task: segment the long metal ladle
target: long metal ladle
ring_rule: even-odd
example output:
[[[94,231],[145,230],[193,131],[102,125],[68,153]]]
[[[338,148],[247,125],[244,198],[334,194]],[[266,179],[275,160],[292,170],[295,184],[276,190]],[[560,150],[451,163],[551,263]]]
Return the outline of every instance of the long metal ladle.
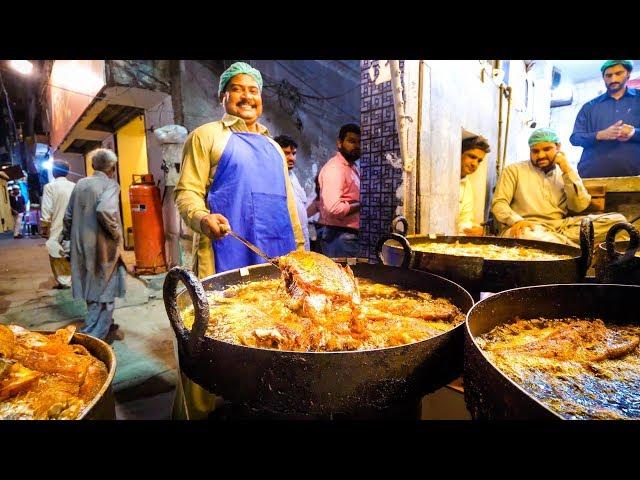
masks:
[[[230,229],[225,231],[226,234],[230,235],[242,243],[248,248],[258,255],[274,265],[280,268],[277,259],[270,257],[258,247],[247,240]]]

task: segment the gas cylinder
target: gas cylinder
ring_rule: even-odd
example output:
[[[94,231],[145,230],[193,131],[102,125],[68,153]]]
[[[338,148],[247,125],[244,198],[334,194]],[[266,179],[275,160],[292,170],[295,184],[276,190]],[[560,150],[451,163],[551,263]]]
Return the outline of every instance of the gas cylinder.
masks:
[[[134,248],[136,261],[135,270],[137,274],[154,274],[166,271],[165,250],[165,241],[162,208],[159,188],[155,185],[153,174],[134,174],[129,190],[134,240]]]

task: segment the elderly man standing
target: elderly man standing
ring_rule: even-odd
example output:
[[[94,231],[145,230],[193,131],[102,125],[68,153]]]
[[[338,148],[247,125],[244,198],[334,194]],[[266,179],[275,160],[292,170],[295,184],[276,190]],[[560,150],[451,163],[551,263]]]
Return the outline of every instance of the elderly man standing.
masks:
[[[63,220],[75,184],[66,178],[69,171],[69,163],[63,160],[55,160],[53,166],[52,173],[54,181],[45,185],[43,191],[41,211],[42,233],[44,237],[48,237],[46,244],[49,256],[52,272],[57,283],[56,288],[67,288],[71,286],[71,270],[69,261],[63,256],[63,248],[58,241],[63,229]]]
[[[185,143],[180,177],[174,191],[174,198],[181,216],[196,233],[194,240],[197,247],[194,257],[194,268],[200,278],[221,272],[264,262],[264,260],[235,239],[224,236],[230,228],[260,248],[270,256],[279,256],[304,246],[304,239],[298,217],[293,189],[288,174],[288,169],[282,150],[269,136],[267,128],[257,122],[262,113],[262,77],[258,70],[243,62],[235,62],[221,75],[218,91],[219,99],[226,112],[221,121],[211,122],[197,128],[190,134]]]
[[[64,227],[60,240],[70,240],[70,247],[72,274],[72,291],[75,299],[86,300],[88,313],[83,328],[79,331],[104,340],[113,322],[115,297],[124,297],[126,269],[121,257],[123,238],[119,207],[119,186],[115,179],[118,158],[112,150],[100,148],[88,153],[95,171],[92,176],[79,180],[71,195],[64,219]]]
[[[174,191],[174,198],[180,215],[196,234],[194,238],[194,269],[200,278],[221,272],[264,262],[264,260],[234,238],[224,237],[230,228],[272,256],[279,256],[304,247],[304,239],[297,212],[295,198],[283,152],[277,143],[270,138],[267,128],[257,122],[263,111],[261,94],[263,82],[260,72],[246,63],[236,61],[221,76],[218,91],[219,99],[226,112],[222,120],[205,124],[197,128],[190,134],[185,143],[180,177]],[[181,374],[177,390],[173,416],[177,418],[205,418],[214,408],[217,398]]]
[[[573,145],[584,147],[578,166],[579,173],[583,178],[632,176],[640,175],[640,132],[637,128],[640,124],[640,93],[635,89],[626,87],[634,64],[629,60],[608,60],[600,67],[607,91],[583,105],[577,116],[570,141]]]
[[[298,215],[300,220],[305,244],[305,250],[310,250],[309,230],[308,226],[307,207],[307,196],[305,191],[302,187],[293,169],[296,163],[296,157],[298,145],[296,141],[291,137],[287,135],[281,135],[274,138],[274,141],[278,143],[282,149],[287,163],[289,176],[295,196]]]
[[[492,211],[496,219],[507,227],[500,236],[556,242],[578,247],[581,216],[569,216],[569,211],[577,213],[584,211],[590,204],[591,198],[578,174],[570,166],[563,152],[556,132],[548,128],[542,128],[533,132],[528,141],[530,149],[530,160],[512,164],[506,167],[498,180],[492,204]],[[603,241],[608,229],[616,223],[627,221],[623,215],[616,213],[589,215],[593,222],[596,243]]]

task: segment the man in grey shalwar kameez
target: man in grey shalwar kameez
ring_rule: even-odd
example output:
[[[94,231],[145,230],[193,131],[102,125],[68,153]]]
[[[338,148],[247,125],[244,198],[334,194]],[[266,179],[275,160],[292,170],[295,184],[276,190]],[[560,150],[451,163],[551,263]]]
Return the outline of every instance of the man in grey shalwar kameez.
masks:
[[[97,149],[89,154],[95,171],[92,176],[79,180],[71,196],[64,220],[63,238],[70,241],[70,246],[72,277],[72,290],[74,298],[86,300],[88,312],[84,327],[79,331],[101,339],[106,337],[113,322],[113,314],[115,297],[124,297],[126,271],[121,255],[123,238],[119,207],[119,197],[120,187],[115,180],[117,157],[113,151],[106,149]]]

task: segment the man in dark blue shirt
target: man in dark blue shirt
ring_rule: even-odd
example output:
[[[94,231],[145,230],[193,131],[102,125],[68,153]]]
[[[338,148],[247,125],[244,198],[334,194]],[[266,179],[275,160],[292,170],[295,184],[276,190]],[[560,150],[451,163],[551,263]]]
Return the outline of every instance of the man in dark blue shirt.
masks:
[[[640,130],[635,128],[640,126],[640,92],[626,85],[633,67],[632,60],[607,60],[601,68],[607,92],[586,103],[578,113],[570,140],[573,145],[580,146],[584,149],[578,164],[578,172],[582,178],[631,176],[640,175]]]

